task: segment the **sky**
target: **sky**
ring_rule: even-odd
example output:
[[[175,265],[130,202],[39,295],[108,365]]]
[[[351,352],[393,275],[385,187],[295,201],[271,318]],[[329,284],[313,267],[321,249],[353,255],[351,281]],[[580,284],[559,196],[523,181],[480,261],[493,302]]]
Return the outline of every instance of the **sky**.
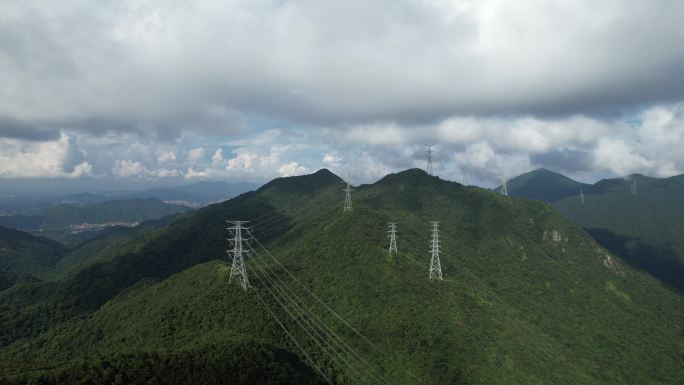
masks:
[[[306,174],[325,167],[357,184],[371,182],[389,173],[426,165],[425,144],[434,144],[435,175],[459,182],[464,172],[470,182],[492,187],[503,179],[543,166],[586,182],[636,173],[666,177],[684,173],[684,52],[684,2],[660,0],[518,0],[412,0],[345,1],[227,0],[185,1],[103,0],[0,0],[0,184],[21,178],[100,181],[104,184],[176,184],[204,180],[264,182],[276,177]]]

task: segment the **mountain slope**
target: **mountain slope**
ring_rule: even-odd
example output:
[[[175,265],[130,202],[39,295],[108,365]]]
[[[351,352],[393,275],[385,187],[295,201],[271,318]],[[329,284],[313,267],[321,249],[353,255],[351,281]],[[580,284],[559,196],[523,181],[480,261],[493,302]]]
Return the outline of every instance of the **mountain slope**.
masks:
[[[648,272],[675,289],[684,292],[684,239],[681,235],[684,231],[684,206],[679,203],[684,192],[684,175],[661,179],[648,177],[641,175],[632,175],[625,178],[605,179],[591,185],[576,182],[564,176],[541,169],[512,179],[509,184],[509,194],[513,196],[539,200],[553,203],[554,207],[586,230],[602,246],[626,259],[629,263]],[[579,191],[584,192],[584,203],[580,200]],[[636,195],[631,191],[636,188]]]
[[[66,247],[54,241],[40,237],[37,237],[21,231],[7,228],[0,226],[0,272],[16,273],[38,277],[44,276],[67,252]],[[7,282],[9,282],[9,275],[7,275]]]
[[[554,203],[556,208],[588,231],[603,246],[622,256],[631,263],[644,269],[670,285],[684,292],[684,213],[684,207],[681,203],[681,198],[684,194],[684,175],[663,179],[651,178],[638,175],[633,175],[626,179],[603,180],[585,191],[585,204],[574,198],[565,199]],[[632,181],[636,181],[637,194],[631,193]]]
[[[260,301],[263,297],[284,321],[288,319],[269,292],[274,287],[260,267],[287,280],[289,276],[264,252],[254,253],[247,263],[254,288],[245,292],[238,285],[225,282],[230,267],[225,263],[225,219],[252,219],[253,232],[293,275],[380,348],[376,352],[313,301],[307,303],[355,348],[391,383],[462,384],[616,384],[675,383],[684,375],[683,299],[598,247],[582,230],[544,204],[506,198],[492,192],[442,181],[419,170],[409,170],[356,189],[353,213],[342,214],[341,180],[325,170],[312,175],[276,180],[256,191],[184,216],[165,228],[146,235],[139,248],[60,280],[6,291],[0,297],[0,324],[22,326],[0,332],[0,374],[32,376],[36,368],[63,368],[79,357],[103,356],[155,351],[175,352],[217,346],[230,347],[256,340],[294,353],[298,352]],[[441,220],[443,282],[427,280],[429,220]],[[314,361],[336,377],[339,383],[353,383],[354,372],[340,367],[318,352]],[[387,255],[386,222],[399,222],[399,255]],[[307,338],[291,319],[285,323],[301,342]],[[306,293],[289,280],[296,295],[306,298]]]

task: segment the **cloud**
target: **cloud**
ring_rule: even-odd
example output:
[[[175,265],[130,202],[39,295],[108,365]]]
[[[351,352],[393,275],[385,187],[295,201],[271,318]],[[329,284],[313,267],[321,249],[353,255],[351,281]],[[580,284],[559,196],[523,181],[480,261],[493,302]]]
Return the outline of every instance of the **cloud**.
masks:
[[[138,161],[124,160],[119,160],[114,163],[111,170],[112,176],[122,178],[141,178],[145,177],[162,178],[174,178],[184,175],[179,170],[163,168],[159,169],[153,169],[151,170]]]
[[[176,160],[176,156],[174,152],[170,151],[158,151],[157,156],[157,160],[159,164],[165,163],[172,162]]]
[[[20,139],[31,140],[53,140],[59,138],[59,131],[29,124],[10,118],[0,116],[0,137]]]
[[[62,133],[57,140],[41,142],[25,141],[14,139],[0,139],[0,177],[63,177],[72,178],[92,175],[92,166],[84,160],[82,151],[77,145],[73,136]]]
[[[224,163],[223,152],[222,148],[217,148],[213,156],[211,158],[213,167],[219,167]]]
[[[122,160],[118,160],[112,168],[112,175],[119,177],[139,177],[147,174],[147,169],[140,162],[136,161]]]
[[[205,153],[205,149],[202,147],[197,147],[199,148],[194,148],[189,151],[188,150],[187,161],[190,163],[197,163],[200,159],[204,157]]]
[[[635,152],[624,140],[616,139],[611,139],[605,138],[600,141],[594,151],[594,166],[606,170],[610,171],[619,175],[624,175],[633,170],[639,169],[650,168],[653,163]]]
[[[453,179],[464,167],[474,183],[496,183],[505,168],[510,175],[537,166],[566,170],[573,175],[595,176],[639,172],[667,176],[684,171],[684,115],[676,103],[684,100],[684,44],[680,19],[684,3],[665,0],[625,0],[550,2],[541,7],[537,0],[457,2],[434,0],[360,1],[250,0],[188,3],[102,0],[95,5],[73,0],[47,3],[29,0],[4,4],[0,22],[0,177],[104,177],[262,180],[326,166],[341,174],[351,169],[353,180],[366,182],[398,169],[425,166],[424,143],[436,143],[435,172]]]
[[[296,162],[290,162],[278,168],[278,172],[280,175],[285,177],[305,174],[311,172],[308,168],[300,165]]]
[[[336,153],[338,152],[332,152],[328,153],[325,153],[322,160],[323,164],[324,164],[329,167],[338,167],[343,159]]]
[[[580,115],[546,118],[528,116],[508,117],[451,117],[431,125],[380,124],[378,138],[390,128],[395,140],[363,140],[362,132],[372,132],[376,126],[369,124],[345,129],[324,127],[314,130],[308,128],[270,129],[214,142],[210,137],[186,134],[173,143],[158,143],[155,138],[128,133],[102,135],[73,132],[62,133],[59,139],[45,142],[16,139],[0,139],[0,176],[7,177],[79,177],[86,176],[126,178],[205,179],[245,180],[261,182],[279,176],[296,174],[325,167],[340,175],[350,172],[353,183],[365,183],[378,179],[387,173],[413,167],[426,168],[425,143],[434,143],[434,168],[437,175],[447,179],[459,179],[463,169],[471,183],[489,185],[498,184],[504,173],[511,176],[543,166],[585,181],[593,181],[601,177],[620,176],[637,172],[657,176],[670,176],[684,172],[684,114],[678,103],[648,108],[625,119],[601,119]],[[181,162],[175,154],[183,154]]]
[[[0,120],[0,136],[54,140],[61,130],[80,130],[93,133],[124,132],[156,133],[159,138],[177,139],[184,131],[211,135],[240,134],[260,120],[283,120],[297,126],[356,126],[356,133],[369,133],[367,141],[398,141],[391,124],[403,125],[434,123],[452,116],[530,115],[535,116],[564,115],[615,116],[616,112],[683,99],[684,33],[679,20],[684,3],[665,0],[625,0],[554,2],[542,7],[536,0],[459,2],[398,0],[373,2],[347,1],[328,2],[259,0],[184,3],[103,0],[96,5],[70,0],[47,4],[34,0],[6,4],[0,17]],[[384,130],[363,130],[361,125],[390,121]]]

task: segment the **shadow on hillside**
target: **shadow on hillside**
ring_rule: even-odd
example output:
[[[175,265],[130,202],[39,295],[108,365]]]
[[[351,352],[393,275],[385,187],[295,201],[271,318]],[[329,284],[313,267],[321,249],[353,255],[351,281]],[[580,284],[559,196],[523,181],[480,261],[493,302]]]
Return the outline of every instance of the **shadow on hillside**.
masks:
[[[631,265],[641,269],[649,273],[667,285],[684,294],[684,267],[679,261],[679,256],[674,250],[667,246],[656,247],[645,242],[639,238],[618,235],[604,229],[592,228],[594,229],[584,229],[596,242],[611,252],[620,256]]]

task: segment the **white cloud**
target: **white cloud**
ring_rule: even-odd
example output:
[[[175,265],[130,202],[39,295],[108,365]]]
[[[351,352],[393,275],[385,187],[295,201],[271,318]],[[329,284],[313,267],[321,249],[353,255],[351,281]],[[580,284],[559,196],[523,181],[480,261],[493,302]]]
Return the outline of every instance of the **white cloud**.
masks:
[[[328,152],[330,153],[325,153],[323,158],[322,160],[325,165],[329,167],[338,167],[342,161],[344,159],[339,156],[338,156],[337,152]]]
[[[117,177],[126,178],[154,177],[159,178],[170,178],[182,176],[182,172],[175,169],[168,169],[164,168],[158,169],[149,169],[140,162],[139,161],[123,160],[117,160],[114,164],[111,170],[113,176]]]
[[[297,162],[290,162],[278,168],[278,172],[280,175],[285,177],[289,176],[293,176],[305,174],[311,171],[307,168],[298,164]]]
[[[194,148],[188,151],[187,157],[187,161],[190,163],[196,163],[204,157],[205,153],[205,149],[202,147],[197,147],[199,148]]]
[[[215,152],[211,159],[212,161],[212,167],[216,168],[222,166],[224,162],[224,159],[222,153],[222,148],[218,148]]]
[[[75,166],[74,170],[71,172],[66,174],[67,177],[72,178],[78,178],[88,176],[93,176],[92,172],[93,166],[87,162],[83,162]]]
[[[226,169],[231,170],[252,170],[253,166],[255,160],[259,158],[256,154],[248,152],[239,152],[235,157],[228,160],[227,164]]]
[[[184,176],[188,179],[201,179],[208,178],[210,175],[208,171],[206,170],[198,170],[191,166],[191,168],[190,166]]]
[[[174,152],[170,151],[158,151],[157,154],[157,162],[161,164],[175,161],[176,160],[176,156]]]
[[[16,139],[0,139],[0,177],[79,177],[92,175],[92,166],[87,162],[82,162],[83,153],[76,143],[74,136],[61,132],[59,139],[42,142],[33,142]]]
[[[137,177],[147,175],[148,171],[141,163],[137,161],[123,160],[118,160],[113,166],[111,171],[114,176],[121,177]]]

